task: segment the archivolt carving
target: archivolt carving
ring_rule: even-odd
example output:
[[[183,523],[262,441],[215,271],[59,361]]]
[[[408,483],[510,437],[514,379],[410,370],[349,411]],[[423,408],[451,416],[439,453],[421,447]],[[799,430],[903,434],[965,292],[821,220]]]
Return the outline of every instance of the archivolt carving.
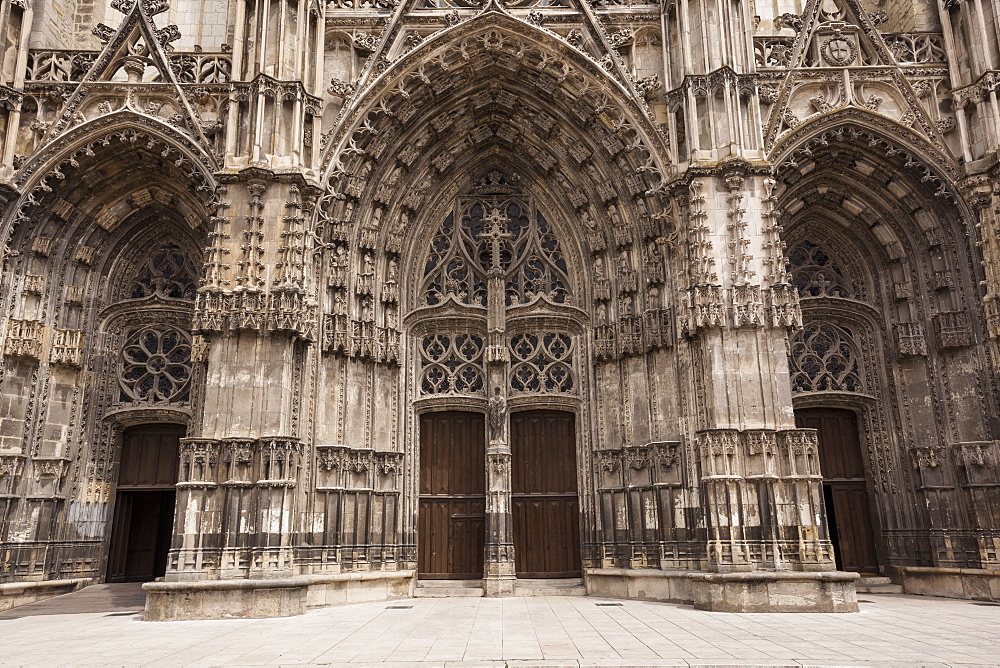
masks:
[[[815,150],[826,147],[835,142],[863,146],[908,169],[916,170],[915,179],[932,187],[935,196],[951,200],[958,200],[951,185],[957,176],[957,169],[952,159],[898,124],[854,109],[828,114],[814,123],[804,124],[788,136],[772,153],[779,176],[788,170],[797,170],[799,160],[812,160]],[[924,155],[899,139],[902,132],[910,133],[914,140],[921,143]],[[880,126],[878,130],[866,128],[862,123],[845,120],[863,114],[863,123]]]
[[[364,184],[357,181],[366,162],[383,154],[389,141],[398,142],[398,123],[406,124],[442,93],[467,83],[466,69],[471,66],[480,69],[495,66],[500,77],[512,72],[514,81],[535,85],[523,88],[560,105],[551,109],[568,119],[573,115],[577,125],[592,124],[595,136],[606,135],[605,146],[626,163],[624,184],[638,193],[662,192],[669,174],[661,138],[638,99],[630,99],[622,83],[616,81],[599,65],[557,37],[510,16],[490,12],[442,32],[441,37],[426,40],[389,71],[376,78],[354,101],[354,113],[346,115],[334,133],[324,165],[334,190],[349,195]],[[453,113],[443,112],[427,121],[436,134],[443,133],[454,125],[460,110]],[[518,128],[501,125],[495,136],[514,140],[519,133]],[[534,120],[548,131],[559,120],[543,112]],[[441,154],[439,171],[455,160]],[[507,111],[518,96],[508,92]],[[487,132],[475,141],[494,135],[494,129],[486,128]]]

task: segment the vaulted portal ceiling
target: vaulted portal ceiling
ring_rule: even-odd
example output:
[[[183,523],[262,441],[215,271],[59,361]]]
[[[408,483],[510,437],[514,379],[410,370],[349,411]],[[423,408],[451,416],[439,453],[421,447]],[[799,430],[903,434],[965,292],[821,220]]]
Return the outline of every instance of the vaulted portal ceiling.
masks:
[[[594,233],[609,238],[624,234],[638,239],[661,235],[662,212],[669,205],[665,185],[670,176],[662,137],[643,101],[586,55],[555,34],[499,11],[489,11],[431,37],[385,71],[351,99],[330,140],[324,169],[331,191],[320,217],[342,224],[373,224],[383,236],[412,237],[406,230],[417,221],[441,223],[433,209],[440,208],[474,178],[479,178],[495,165],[520,175],[523,189],[547,200],[545,210],[578,228],[581,240]],[[392,247],[401,242],[382,241]]]

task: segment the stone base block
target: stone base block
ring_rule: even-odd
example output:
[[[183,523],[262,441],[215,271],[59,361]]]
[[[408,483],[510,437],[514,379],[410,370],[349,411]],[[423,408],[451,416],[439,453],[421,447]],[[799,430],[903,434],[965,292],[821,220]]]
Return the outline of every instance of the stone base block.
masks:
[[[688,578],[689,571],[666,571],[650,569],[632,569],[602,568],[585,570],[585,584],[588,595],[612,598],[647,600],[689,604],[693,602],[693,595],[691,591],[691,582]]]
[[[17,582],[0,584],[0,612],[48,598],[72,592],[82,588],[92,583],[91,578],[73,578],[68,579],[28,582]]]
[[[1000,601],[1000,570],[926,567],[903,567],[899,569],[904,593],[908,594],[936,596],[986,601]]]
[[[393,572],[372,572],[314,575],[284,579],[262,580],[217,580],[190,582],[153,582],[142,585],[147,594],[145,617],[146,621],[281,617],[303,614],[307,608],[407,598],[412,596],[415,583],[415,571],[397,571]]]
[[[224,580],[189,582],[146,582],[143,587],[147,594],[144,618],[148,621],[162,621],[208,619],[285,617],[305,613],[309,581],[296,579],[275,580]]]
[[[345,604],[399,599],[413,597],[416,581],[416,571],[407,571],[374,571],[355,573],[345,573],[329,575],[312,575],[302,579],[310,580],[306,603],[308,607],[324,607]]]
[[[511,597],[515,595],[517,580],[515,576],[488,576],[483,579],[483,586],[484,596],[489,597]]]
[[[585,578],[588,595],[693,604],[696,609],[720,612],[858,612],[855,584],[859,576],[855,573],[837,572],[756,572],[721,573],[647,570],[643,569],[586,569]]]

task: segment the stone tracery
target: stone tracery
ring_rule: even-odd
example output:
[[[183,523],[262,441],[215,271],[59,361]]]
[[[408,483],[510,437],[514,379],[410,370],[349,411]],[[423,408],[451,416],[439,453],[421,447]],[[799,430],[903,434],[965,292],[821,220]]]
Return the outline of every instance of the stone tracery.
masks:
[[[432,240],[430,253],[425,268],[421,304],[436,305],[450,294],[463,303],[486,306],[487,275],[494,267],[503,273],[506,306],[529,302],[537,296],[543,296],[556,303],[567,303],[569,299],[567,266],[558,242],[541,212],[533,208],[528,198],[464,198],[459,200],[457,211],[450,213]]]
[[[791,383],[793,392],[808,392],[839,391],[861,393],[865,392],[859,364],[859,353],[851,331],[844,327],[822,322],[809,322],[790,342]]]

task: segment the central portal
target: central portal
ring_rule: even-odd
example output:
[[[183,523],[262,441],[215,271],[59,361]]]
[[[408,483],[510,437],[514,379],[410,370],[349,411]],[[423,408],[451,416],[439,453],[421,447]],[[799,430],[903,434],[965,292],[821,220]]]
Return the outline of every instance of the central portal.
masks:
[[[515,186],[522,179],[492,170],[454,199],[427,241],[427,252],[415,297],[417,307],[405,317],[415,362],[413,390],[420,412],[420,497],[417,535],[420,579],[482,579],[485,596],[514,595],[519,578],[578,578],[581,568],[575,425],[580,404],[580,364],[587,314],[576,304],[579,290],[555,230],[532,197]],[[628,272],[633,266],[630,255],[623,250],[617,263]]]

